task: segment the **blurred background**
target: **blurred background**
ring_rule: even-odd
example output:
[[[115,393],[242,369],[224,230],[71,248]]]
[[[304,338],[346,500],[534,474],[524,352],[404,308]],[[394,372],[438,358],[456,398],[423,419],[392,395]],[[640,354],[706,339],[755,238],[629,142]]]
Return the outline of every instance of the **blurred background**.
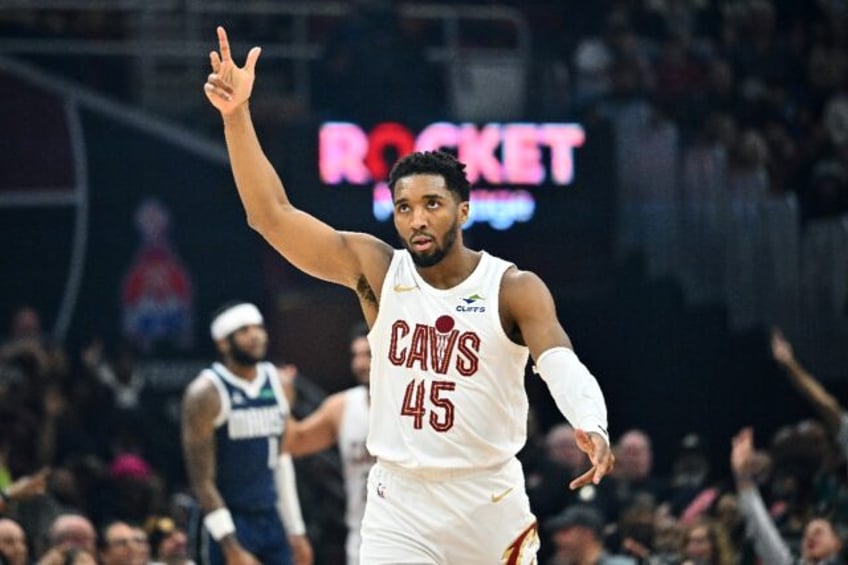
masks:
[[[414,147],[444,147],[469,162],[476,187],[465,241],[541,274],[554,293],[563,326],[606,392],[613,440],[636,428],[651,437],[654,474],[668,477],[685,438],[695,437],[716,481],[728,477],[729,438],[743,425],[753,425],[763,439],[815,414],[773,361],[767,340],[772,327],[780,326],[802,362],[836,398],[845,400],[848,385],[848,3],[822,0],[598,0],[448,2],[225,0],[1,0],[0,5],[0,281],[0,315],[5,335],[0,355],[0,481],[30,473],[45,464],[62,471],[51,488],[59,505],[82,508],[97,522],[122,512],[139,522],[151,514],[181,512],[191,504],[179,447],[178,415],[182,389],[215,355],[208,333],[209,313],[221,303],[234,298],[254,301],[265,311],[273,361],[297,366],[298,412],[306,415],[327,394],[355,384],[348,366],[348,331],[360,316],[354,294],[299,274],[248,228],[229,171],[220,118],[202,94],[217,24],[226,26],[238,63],[253,45],[263,46],[251,105],[262,143],[296,204],[339,228],[368,231],[395,243],[384,180],[393,161]],[[302,504],[322,563],[331,563],[344,534],[337,456],[331,453],[299,461]],[[123,508],[100,487],[117,482],[114,464],[129,453],[145,460],[145,502]],[[561,418],[537,377],[528,373],[527,386],[535,410],[528,453]]]

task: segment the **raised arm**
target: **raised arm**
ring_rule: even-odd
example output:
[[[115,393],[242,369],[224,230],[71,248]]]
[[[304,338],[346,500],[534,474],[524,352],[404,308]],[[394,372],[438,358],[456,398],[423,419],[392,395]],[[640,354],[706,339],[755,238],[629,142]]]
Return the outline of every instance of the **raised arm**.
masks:
[[[527,346],[535,363],[537,371],[546,383],[558,408],[575,429],[575,437],[578,447],[588,455],[592,463],[591,469],[570,483],[570,488],[575,489],[590,482],[597,483],[614,467],[614,458],[610,450],[607,428],[607,412],[604,398],[596,379],[580,361],[574,353],[570,339],[558,321],[554,300],[549,290],[542,280],[533,273],[511,269],[504,274],[501,290],[500,307],[502,322],[506,331],[518,342]]]
[[[241,546],[236,537],[235,527],[223,499],[215,484],[215,420],[221,407],[220,398],[212,382],[203,378],[197,378],[188,387],[183,399],[181,428],[183,451],[190,484],[204,514],[204,523],[211,534],[220,544],[230,563],[259,563]]]
[[[771,347],[773,358],[786,372],[795,388],[810,402],[833,432],[839,429],[842,415],[844,411],[838,400],[825,389],[814,376],[807,371],[796,359],[791,345],[779,329],[774,328],[771,335]]]
[[[753,477],[760,471],[753,445],[753,428],[743,428],[732,440],[731,465],[737,488],[737,496],[740,512],[745,520],[748,534],[753,540],[756,553],[765,563],[777,565],[790,565],[793,561],[790,551],[770,516]]]
[[[246,212],[249,225],[258,232],[282,255],[297,268],[320,279],[336,283],[361,291],[364,282],[370,283],[374,293],[378,293],[392,253],[391,247],[371,235],[338,231],[312,216],[294,207],[289,200],[281,180],[263,151],[252,123],[248,104],[255,78],[255,67],[261,51],[259,47],[251,48],[243,67],[238,67],[233,61],[226,32],[221,26],[217,30],[220,52],[210,52],[212,72],[208,77],[204,89],[208,99],[222,114],[228,151],[238,192]]]

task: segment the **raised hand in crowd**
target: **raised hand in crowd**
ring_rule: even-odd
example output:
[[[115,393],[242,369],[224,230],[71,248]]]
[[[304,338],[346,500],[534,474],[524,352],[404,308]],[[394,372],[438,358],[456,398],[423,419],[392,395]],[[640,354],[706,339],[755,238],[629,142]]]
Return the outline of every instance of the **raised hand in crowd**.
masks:
[[[833,431],[839,429],[845,410],[834,396],[827,391],[809,371],[799,363],[794,354],[793,348],[779,328],[774,328],[771,333],[771,349],[773,358],[786,372],[795,387],[814,407],[820,416]]]
[[[50,473],[50,469],[45,467],[33,474],[20,477],[16,480],[6,489],[0,492],[0,511],[4,511],[10,502],[22,500],[46,493],[47,485],[47,480]]]

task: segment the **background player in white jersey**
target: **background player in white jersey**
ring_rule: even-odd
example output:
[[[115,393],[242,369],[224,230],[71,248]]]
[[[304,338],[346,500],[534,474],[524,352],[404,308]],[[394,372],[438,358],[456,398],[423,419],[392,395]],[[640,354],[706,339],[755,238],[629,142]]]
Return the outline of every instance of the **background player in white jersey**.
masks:
[[[404,249],[399,251],[369,234],[338,231],[292,205],[277,174],[263,152],[253,127],[248,106],[260,48],[252,48],[243,68],[233,62],[225,30],[218,27],[219,51],[210,53],[212,71],[204,87],[208,99],[222,114],[227,145],[238,191],[250,224],[286,259],[307,274],[354,289],[370,329],[369,340],[372,349],[371,402],[368,449],[377,459],[369,478],[360,560],[369,565],[404,563],[450,564],[533,563],[538,546],[535,519],[530,511],[521,467],[514,455],[526,441],[527,396],[523,386],[525,364],[529,354],[562,413],[575,427],[578,446],[589,455],[593,468],[571,482],[572,488],[600,480],[614,465],[608,442],[606,406],[598,383],[573,352],[569,338],[558,321],[550,291],[538,276],[464,245],[461,227],[469,217],[469,184],[462,164],[444,152],[415,153],[400,160],[388,178],[394,205],[394,223]]]
[[[350,351],[350,368],[359,385],[331,395],[309,416],[290,429],[286,441],[286,448],[294,457],[315,453],[337,444],[341,456],[346,498],[345,522],[348,529],[346,544],[347,565],[359,565],[360,529],[366,501],[366,483],[369,472],[375,460],[368,452],[366,446],[369,412],[369,376],[372,356],[367,337],[368,329],[365,324],[357,324],[351,332]]]
[[[210,330],[221,360],[203,371],[187,388],[182,407],[182,435],[185,460],[192,488],[204,513],[203,563],[232,565],[279,564],[312,565],[312,549],[306,537],[295,484],[294,470],[289,455],[281,455],[290,410],[283,388],[282,380],[275,366],[265,361],[268,339],[262,315],[254,304],[233,302],[220,308],[213,317]]]

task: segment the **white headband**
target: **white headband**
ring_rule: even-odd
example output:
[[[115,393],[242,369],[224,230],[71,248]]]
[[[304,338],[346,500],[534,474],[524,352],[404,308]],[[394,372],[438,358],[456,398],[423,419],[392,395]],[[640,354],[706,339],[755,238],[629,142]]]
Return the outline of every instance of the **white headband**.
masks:
[[[215,340],[221,339],[226,337],[240,328],[250,325],[259,325],[263,324],[263,317],[255,305],[248,303],[240,303],[224,311],[213,320],[210,326],[211,337]]]

